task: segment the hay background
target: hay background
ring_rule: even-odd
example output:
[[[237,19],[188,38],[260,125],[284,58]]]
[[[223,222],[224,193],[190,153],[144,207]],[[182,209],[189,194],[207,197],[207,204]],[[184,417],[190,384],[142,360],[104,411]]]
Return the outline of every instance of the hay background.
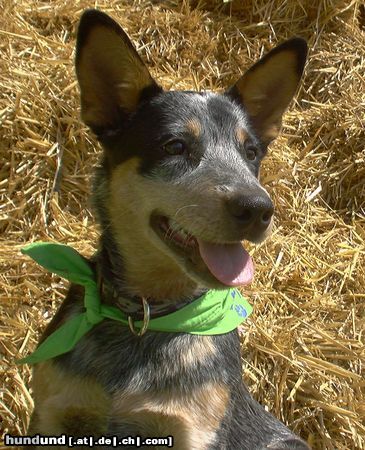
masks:
[[[306,74],[297,101],[286,116],[283,132],[272,148],[261,174],[273,196],[276,207],[276,226],[271,240],[253,249],[257,269],[256,282],[246,291],[255,306],[254,316],[246,325],[242,339],[246,362],[244,377],[254,396],[317,449],[365,449],[364,341],[365,259],[365,186],[364,120],[365,100],[365,47],[364,40],[365,8],[358,0],[250,0],[225,4],[220,0],[195,2],[128,0],[121,1],[101,0],[96,5],[112,15],[123,25],[142,53],[153,73],[165,87],[211,89],[228,86],[244,68],[275,44],[294,35],[306,37],[311,48]],[[66,288],[60,279],[47,274],[20,254],[19,250],[25,242],[41,239],[51,239],[72,245],[86,255],[92,254],[97,238],[97,231],[88,206],[90,172],[97,161],[99,150],[79,119],[79,100],[73,65],[75,30],[82,10],[97,3],[80,0],[22,1],[0,0],[0,307],[1,313],[0,350],[2,358],[0,369],[0,433],[24,434],[32,406],[29,367],[15,367],[14,359],[29,352],[35,345],[40,333],[60,303]]]

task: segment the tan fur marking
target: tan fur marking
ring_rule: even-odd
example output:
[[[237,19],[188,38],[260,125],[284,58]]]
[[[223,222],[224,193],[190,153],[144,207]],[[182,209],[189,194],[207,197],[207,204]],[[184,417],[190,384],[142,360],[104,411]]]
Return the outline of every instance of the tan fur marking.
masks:
[[[32,423],[32,432],[47,435],[73,434],[77,428],[77,435],[102,435],[106,430],[107,413],[110,408],[110,399],[101,386],[89,379],[76,377],[59,371],[51,362],[36,364],[34,369],[33,384],[35,403],[35,419]]]
[[[111,195],[109,210],[113,231],[119,247],[128,258],[124,259],[125,279],[131,291],[136,295],[151,297],[156,300],[169,298],[183,298],[186,294],[187,290],[192,292],[195,287],[194,283],[184,275],[177,263],[166,255],[166,251],[162,243],[160,249],[154,242],[159,240],[149,226],[150,215],[153,210],[164,206],[163,196],[165,195],[161,186],[148,182],[137,173],[139,162],[138,158],[133,158],[118,166],[113,172],[110,186]],[[133,291],[136,286],[137,290]]]
[[[215,434],[225,414],[230,394],[229,389],[223,385],[210,383],[185,395],[181,395],[173,392],[169,392],[119,394],[115,402],[114,416],[119,417],[122,422],[131,422],[141,427],[144,433],[148,434],[161,435],[169,434],[174,436],[174,450],[203,450],[209,447],[210,443],[214,440]]]
[[[212,358],[216,352],[216,349],[210,336],[197,336],[195,340],[191,344],[188,348],[185,349],[181,352],[182,364],[188,369],[193,366],[199,361],[203,361],[208,360]]]
[[[186,126],[189,132],[191,132],[194,136],[198,138],[200,135],[202,131],[202,126],[199,120],[195,118],[191,118],[186,124]]]
[[[238,140],[242,145],[247,138],[247,134],[243,128],[239,126],[238,126],[235,131],[236,132],[236,136]]]

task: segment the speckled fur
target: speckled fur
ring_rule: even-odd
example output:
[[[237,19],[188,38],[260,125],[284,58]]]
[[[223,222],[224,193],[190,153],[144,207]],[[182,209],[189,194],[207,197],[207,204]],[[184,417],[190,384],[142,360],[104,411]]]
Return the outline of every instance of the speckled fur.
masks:
[[[192,300],[209,288],[223,288],[197,255],[194,263],[164,244],[153,230],[151,222],[155,212],[174,218],[192,234],[212,242],[258,241],[266,237],[267,232],[246,228],[230,214],[226,206],[231,196],[255,194],[271,202],[258,180],[259,166],[269,143],[280,126],[281,116],[294,93],[303,69],[306,50],[302,40],[288,41],[254,66],[235,86],[223,94],[184,92],[164,92],[153,80],[125,34],[113,20],[100,12],[88,11],[83,16],[79,27],[76,64],[81,91],[82,114],[85,121],[97,135],[104,148],[102,163],[96,172],[93,197],[101,234],[98,252],[89,263],[108,288],[102,295],[102,302],[115,303],[115,292],[118,298],[146,296],[152,302]],[[35,366],[33,383],[35,406],[28,434],[54,435],[69,434],[76,436],[173,436],[175,450],[263,450],[308,449],[307,445],[253,399],[242,381],[240,343],[237,330],[224,335],[212,336],[150,332],[140,337],[133,335],[130,330],[111,320],[104,320],[83,337],[69,353]],[[266,101],[267,111],[257,104],[254,76],[265,86],[274,77],[271,69],[265,74],[273,59],[285,65],[280,83],[284,88],[277,99]],[[83,288],[72,285],[65,300],[45,332],[43,339],[83,308]],[[164,143],[172,138],[183,140],[187,149],[184,154],[170,154]],[[254,146],[256,156],[254,161],[247,157],[247,144]]]

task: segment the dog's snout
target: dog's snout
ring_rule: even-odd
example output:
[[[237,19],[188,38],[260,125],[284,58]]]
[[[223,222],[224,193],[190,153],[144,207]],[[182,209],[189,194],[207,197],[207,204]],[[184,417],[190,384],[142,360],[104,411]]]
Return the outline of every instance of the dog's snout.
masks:
[[[274,209],[271,199],[264,193],[254,193],[250,194],[237,194],[229,198],[226,203],[229,213],[239,221],[243,228],[254,228],[261,232],[265,230],[270,224]]]

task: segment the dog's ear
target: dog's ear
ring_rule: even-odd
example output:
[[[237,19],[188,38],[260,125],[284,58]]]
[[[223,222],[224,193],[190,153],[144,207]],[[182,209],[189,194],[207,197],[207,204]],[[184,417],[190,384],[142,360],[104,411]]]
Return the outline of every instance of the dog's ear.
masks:
[[[260,139],[266,144],[275,139],[281,129],[282,116],[289,105],[296,91],[303,72],[307,53],[307,44],[302,38],[293,38],[275,48],[267,54],[245,73],[230,90],[226,93],[240,102],[249,116],[249,120]]]
[[[123,30],[115,21],[105,14],[97,10],[88,10],[82,15],[78,29],[76,53],[76,71],[80,87],[82,119],[96,134],[100,134],[107,130],[118,128],[120,121],[127,117],[131,112],[135,111],[142,96],[161,91],[161,89],[152,78],[148,70],[137,53],[133,45]]]

